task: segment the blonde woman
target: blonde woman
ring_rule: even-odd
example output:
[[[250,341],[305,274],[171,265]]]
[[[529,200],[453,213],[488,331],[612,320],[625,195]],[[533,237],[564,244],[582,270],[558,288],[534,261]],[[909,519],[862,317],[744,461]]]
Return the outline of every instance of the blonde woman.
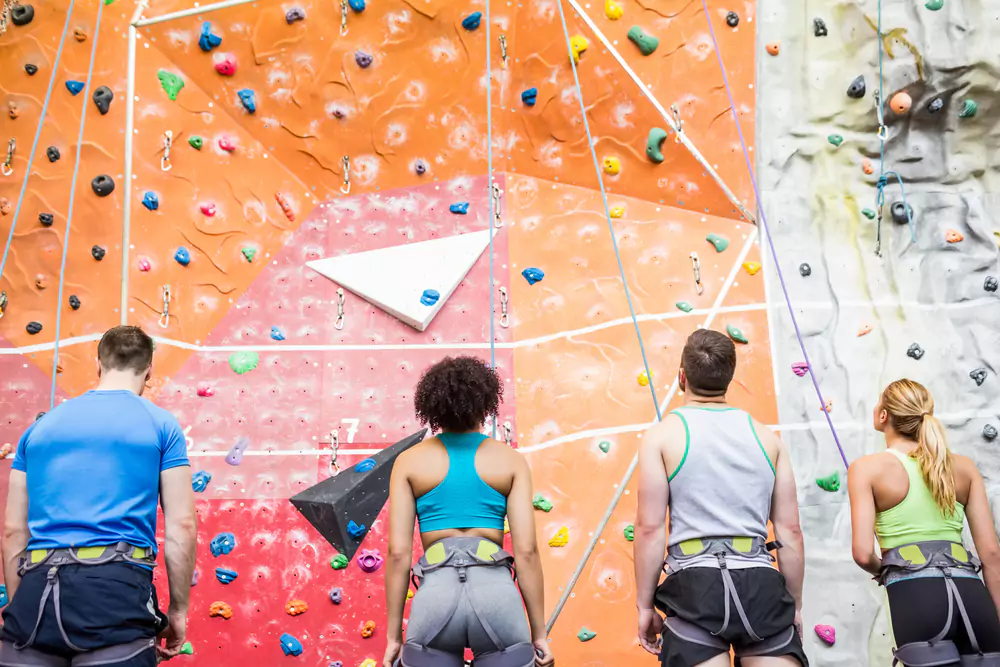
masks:
[[[1000,604],[1000,549],[982,477],[971,458],[950,453],[943,426],[934,415],[934,402],[926,387],[905,378],[887,386],[874,410],[874,428],[885,435],[887,451],[866,456],[853,463],[848,471],[853,534],[853,556],[857,564],[886,586],[897,660],[905,666],[974,664],[980,667],[1000,666],[1000,622],[996,611]],[[979,562],[962,547],[963,518],[967,518],[981,564],[982,580],[979,576]],[[875,553],[874,537],[878,537],[880,552]]]

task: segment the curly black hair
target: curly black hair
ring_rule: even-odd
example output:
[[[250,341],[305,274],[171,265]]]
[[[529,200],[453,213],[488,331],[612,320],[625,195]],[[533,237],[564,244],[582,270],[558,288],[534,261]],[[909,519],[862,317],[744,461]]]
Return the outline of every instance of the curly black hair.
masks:
[[[474,357],[463,356],[445,358],[425,371],[416,388],[414,400],[416,415],[420,422],[428,425],[434,431],[466,432],[480,429],[488,417],[496,417],[503,398],[503,385],[497,372],[486,363]]]

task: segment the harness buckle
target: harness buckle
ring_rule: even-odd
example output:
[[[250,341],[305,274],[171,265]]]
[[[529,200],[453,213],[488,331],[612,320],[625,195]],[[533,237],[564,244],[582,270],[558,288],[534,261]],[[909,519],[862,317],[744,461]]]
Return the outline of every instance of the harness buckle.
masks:
[[[726,562],[725,553],[720,551],[714,554],[718,560],[720,569],[723,570],[729,569]]]

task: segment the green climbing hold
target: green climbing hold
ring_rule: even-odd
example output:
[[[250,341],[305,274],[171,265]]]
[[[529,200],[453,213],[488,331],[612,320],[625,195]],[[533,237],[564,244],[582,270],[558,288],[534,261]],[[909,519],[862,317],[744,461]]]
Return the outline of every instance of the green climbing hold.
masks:
[[[111,4],[115,1],[113,0],[104,0],[104,5],[106,6]]]
[[[662,145],[668,135],[664,129],[657,127],[653,127],[650,131],[647,139],[646,152],[647,157],[653,162],[658,164],[664,162],[664,157],[662,153]]]
[[[247,261],[248,262],[252,262],[254,258],[256,253],[256,249],[248,247],[241,248],[241,252]]]
[[[196,135],[189,137],[188,142],[191,147],[197,150],[201,150],[203,143],[203,138],[199,136]]]
[[[626,526],[623,532],[625,539],[630,542],[634,542],[634,525],[630,524],[630,525]]]
[[[611,447],[611,443],[607,441],[601,441],[599,444],[599,448],[603,453],[607,454]]]
[[[186,655],[190,655],[194,654],[192,642],[185,642],[179,652],[181,654]]]
[[[822,489],[829,492],[835,492],[839,490],[840,486],[840,480],[839,473],[835,471],[835,472],[828,476],[823,478],[818,478],[815,480],[817,485]]]
[[[874,219],[877,213],[873,210],[868,208],[866,208],[861,211],[864,216],[869,219]]]
[[[547,513],[551,511],[553,507],[552,503],[546,499],[540,494],[536,494],[533,499],[533,505],[535,509],[540,510]]]
[[[229,356],[228,361],[230,368],[237,374],[242,375],[252,371],[257,368],[259,361],[259,356],[257,352],[249,351],[251,352],[235,352]]]
[[[175,101],[178,94],[185,85],[180,76],[166,70],[160,69],[157,75],[162,86],[171,101]]]
[[[713,234],[709,234],[706,238],[715,248],[718,253],[725,251],[729,245],[729,240],[721,235]]]
[[[928,0],[925,4],[925,8],[931,11],[937,11],[941,9],[944,4],[944,0]]]
[[[584,627],[578,632],[577,637],[581,642],[586,642],[591,640],[596,637],[596,633]]]
[[[978,109],[978,104],[974,100],[966,99],[959,115],[960,118],[971,118],[977,115]]]
[[[735,341],[746,345],[749,341],[739,328],[729,323],[726,328],[727,334]]]
[[[636,45],[644,56],[649,56],[656,50],[659,44],[659,39],[647,34],[638,26],[634,26],[628,30],[627,38]]]
[[[678,309],[686,313],[690,313],[694,309],[693,305],[688,302],[684,301],[678,301],[675,305]]]
[[[330,566],[335,570],[345,569],[348,565],[349,562],[347,557],[343,554],[337,554],[331,561]]]
[[[844,139],[843,135],[835,134],[830,134],[828,138],[829,143],[836,147],[838,147],[843,143]]]

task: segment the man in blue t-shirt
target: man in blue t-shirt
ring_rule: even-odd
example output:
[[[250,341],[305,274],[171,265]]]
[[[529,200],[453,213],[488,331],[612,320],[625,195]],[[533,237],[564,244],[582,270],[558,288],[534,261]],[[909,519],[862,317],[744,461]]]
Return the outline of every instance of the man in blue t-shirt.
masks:
[[[118,326],[105,333],[98,346],[98,388],[64,402],[30,426],[20,440],[11,469],[2,549],[4,578],[11,601],[3,613],[0,666],[41,666],[102,665],[106,667],[151,667],[178,654],[184,642],[196,543],[196,523],[190,468],[183,433],[175,417],[140,396],[152,374],[153,340],[138,327]],[[165,523],[164,552],[171,602],[166,616],[159,611],[151,574],[157,550],[155,538],[158,500],[162,505]]]

